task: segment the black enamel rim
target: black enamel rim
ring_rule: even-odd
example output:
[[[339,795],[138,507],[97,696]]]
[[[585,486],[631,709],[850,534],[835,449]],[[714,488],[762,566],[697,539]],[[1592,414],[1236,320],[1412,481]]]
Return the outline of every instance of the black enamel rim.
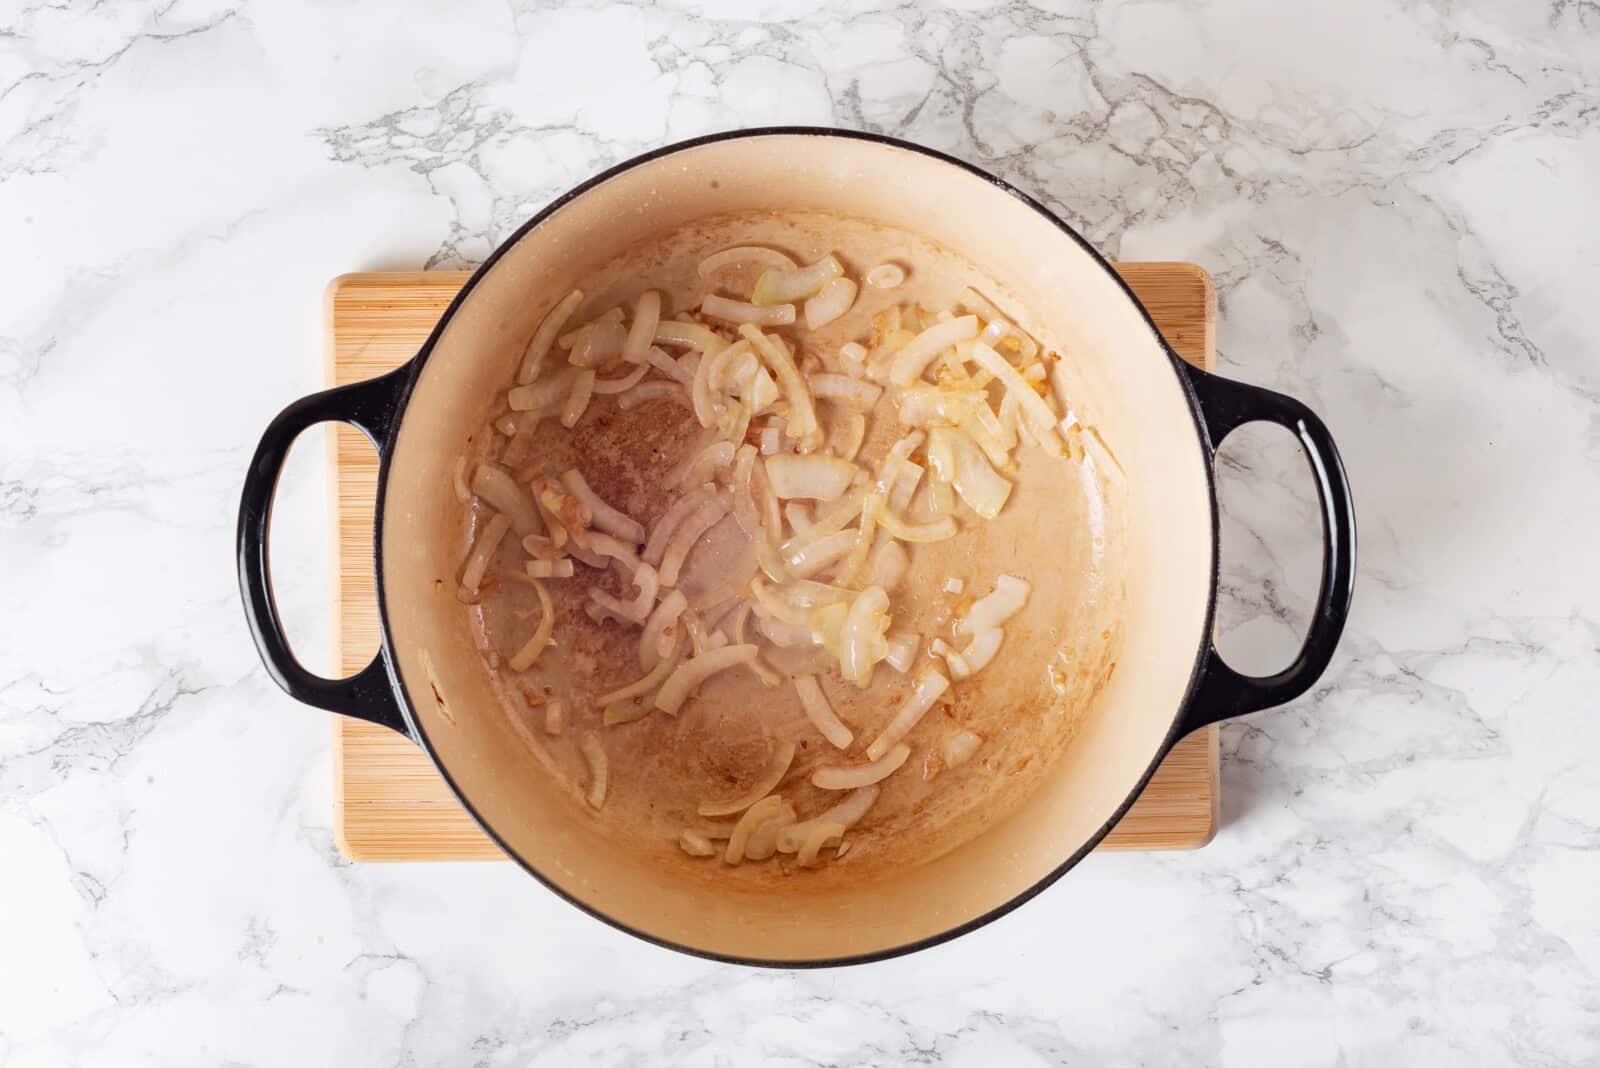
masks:
[[[655,936],[601,911],[558,887],[508,845],[478,810],[436,754],[395,666],[397,661],[390,630],[382,562],[387,481],[394,448],[409,400],[421,371],[451,319],[479,282],[524,236],[569,203],[608,180],[637,167],[680,152],[724,141],[775,136],[810,136],[869,142],[930,157],[980,179],[1024,204],[1073,240],[1125,294],[1164,353],[1186,400],[1202,456],[1209,457],[1209,436],[1184,362],[1174,352],[1128,284],[1086,239],[1029,195],[970,163],[936,150],[880,134],[822,127],[777,125],[713,134],[666,145],[618,164],[564,193],[518,228],[471,274],[410,364],[407,382],[397,398],[394,422],[381,446],[374,519],[374,570],[384,665],[410,732],[471,817],[508,857],[553,893],[595,919],[646,942],[695,957],[746,966],[783,969],[815,969],[877,962],[932,948],[991,923],[1034,898],[1087,856],[1133,805],[1180,734],[1186,712],[1204,672],[1214,620],[1218,567],[1219,526],[1213,466],[1203,462],[1210,516],[1212,556],[1207,600],[1200,640],[1183,697],[1175,706],[1171,726],[1137,783],[1109,819],[1069,857],[1027,889],[985,913],[948,930],[911,942],[858,955],[789,961],[716,953]]]

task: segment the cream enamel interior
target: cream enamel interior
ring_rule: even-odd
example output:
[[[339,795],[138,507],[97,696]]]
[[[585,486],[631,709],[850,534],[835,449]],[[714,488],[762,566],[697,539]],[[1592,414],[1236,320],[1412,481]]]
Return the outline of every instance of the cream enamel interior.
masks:
[[[1151,765],[1178,711],[1202,640],[1211,580],[1211,523],[1204,455],[1179,381],[1141,313],[1093,258],[1037,211],[972,173],[910,150],[850,138],[778,133],[717,142],[681,150],[634,167],[575,198],[521,238],[478,283],[443,332],[405,411],[388,477],[381,577],[398,668],[436,755],[480,816],[521,858],[569,895],[630,928],[704,952],[787,962],[867,955],[937,935],[1003,905],[1058,867],[1107,823]],[[1127,470],[1123,645],[1116,672],[1081,719],[1075,738],[1023,807],[957,850],[927,863],[764,893],[721,893],[671,866],[611,846],[590,821],[577,820],[555,781],[530,766],[526,747],[502,717],[465,714],[497,704],[453,594],[461,546],[449,485],[464,429],[479,426],[541,315],[573,282],[641,240],[713,215],[799,209],[832,211],[916,231],[968,258],[1007,287],[1047,339],[1070,354],[1085,406]],[[1042,529],[1033,566],[1049,566],[1050,534]],[[445,695],[454,721],[447,720],[431,695]],[[429,651],[431,679],[421,664],[421,649]]]

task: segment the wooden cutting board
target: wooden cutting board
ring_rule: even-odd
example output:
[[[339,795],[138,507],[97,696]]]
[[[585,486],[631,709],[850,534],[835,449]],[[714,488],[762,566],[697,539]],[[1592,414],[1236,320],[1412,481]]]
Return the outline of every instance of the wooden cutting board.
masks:
[[[504,856],[455,800],[420,749],[396,733],[362,721],[336,716],[334,720],[334,828],[340,850],[354,861],[504,860]],[[335,279],[326,290],[327,384],[345,384],[382,374],[414,355],[469,274],[465,272],[356,273]],[[379,645],[371,556],[377,454],[359,433],[341,424],[329,442],[332,469],[334,662],[348,675],[367,665]],[[1102,849],[1168,850],[1200,848],[1216,833],[1219,809],[1217,728],[1212,725],[1177,745],[1122,821],[1102,843]],[[1133,263],[1117,265],[1180,357],[1209,370],[1214,364],[1215,299],[1209,276],[1200,266],[1183,263]]]

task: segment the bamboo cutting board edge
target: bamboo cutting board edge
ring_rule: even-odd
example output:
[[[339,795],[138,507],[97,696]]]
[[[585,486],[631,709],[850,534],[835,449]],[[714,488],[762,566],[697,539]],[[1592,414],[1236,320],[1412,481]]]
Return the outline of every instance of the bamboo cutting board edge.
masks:
[[[466,814],[418,746],[384,727],[335,715],[332,740],[334,831],[340,853],[355,861],[499,860],[505,856]],[[326,378],[329,386],[367,379],[390,369],[416,352],[470,272],[347,273],[332,280],[325,290]],[[379,646],[371,555],[377,453],[359,432],[342,424],[329,436],[331,540],[332,641],[335,664],[346,674],[363,668]],[[1103,850],[1183,850],[1203,847],[1216,833],[1220,815],[1218,730],[1214,724],[1178,742],[1135,804],[1101,844]],[[1179,356],[1210,371],[1215,359],[1215,297],[1209,273],[1197,265],[1172,261],[1116,264]]]

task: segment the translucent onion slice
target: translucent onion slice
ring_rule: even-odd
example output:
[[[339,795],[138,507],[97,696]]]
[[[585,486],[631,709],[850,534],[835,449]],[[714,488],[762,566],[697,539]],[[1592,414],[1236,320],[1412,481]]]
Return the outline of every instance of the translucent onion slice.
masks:
[[[599,529],[636,545],[645,541],[645,531],[643,526],[606,502],[591,488],[577,468],[569,468],[560,475],[561,484],[589,511],[590,522]]]
[[[1038,346],[1032,337],[1024,332],[991,300],[975,288],[968,287],[962,294],[962,303],[989,321],[984,333],[994,332],[999,337],[1010,337],[1020,356],[1027,360],[1032,358],[1038,353]],[[985,341],[993,347],[995,342]]]
[[[581,331],[568,356],[568,362],[573,366],[586,369],[594,369],[612,361],[622,354],[628,334],[619,321],[596,321]]]
[[[898,288],[905,281],[906,273],[900,265],[887,262],[878,265],[869,270],[865,276],[866,283],[874,288],[887,289]]]
[[[752,302],[756,304],[777,304],[803,300],[816,294],[830,281],[843,275],[843,267],[831,253],[811,265],[801,268],[768,270],[761,275],[752,293]]]
[[[855,378],[861,378],[865,372],[868,349],[856,342],[850,342],[841,346],[839,353],[840,366],[845,373]]]
[[[852,588],[860,585],[858,581],[874,542],[877,528],[877,518],[883,507],[882,493],[875,491],[870,493],[863,507],[861,519],[854,536],[851,551],[838,568],[832,580],[839,586]]]
[[[803,868],[813,867],[818,863],[820,850],[829,842],[842,839],[846,829],[843,825],[835,822],[823,821],[813,823],[804,835],[796,855],[796,864]]]
[[[849,311],[855,300],[858,291],[855,283],[847,277],[838,277],[826,283],[818,293],[805,301],[804,316],[806,328],[813,330],[819,329],[837,320]]]
[[[977,342],[971,348],[969,357],[982,368],[995,376],[1010,394],[1014,395],[1033,431],[1043,444],[1056,440],[1054,429],[1057,417],[1048,404],[1018,372],[1015,368],[989,346]]]
[[[960,342],[974,339],[979,331],[977,316],[968,315],[937,324],[923,331],[896,353],[889,367],[889,381],[898,386],[906,386],[915,381],[944,350]]]
[[[965,585],[964,580],[957,577],[948,577],[942,587],[943,592],[959,595],[963,592]]]
[[[793,682],[806,716],[829,743],[842,750],[847,748],[853,742],[853,732],[839,718],[824,694],[815,675],[801,675],[794,678]]]
[[[634,315],[621,350],[621,356],[626,362],[645,365],[647,355],[654,339],[660,316],[661,295],[652,289],[641,294],[635,304]]]
[[[666,546],[659,569],[661,584],[671,587],[677,584],[682,566],[697,540],[728,513],[728,506],[719,498],[714,497],[703,504],[675,531]]]
[[[702,817],[711,818],[731,815],[745,811],[772,793],[786,776],[794,758],[796,747],[793,742],[784,742],[779,746],[772,761],[756,783],[743,794],[729,800],[701,802],[697,807],[697,814]]]
[[[567,400],[563,403],[559,420],[566,429],[574,428],[587,409],[593,395],[593,389],[597,376],[593,370],[582,370],[575,376]]]
[[[774,493],[781,499],[805,498],[826,501],[836,500],[850,487],[859,469],[849,461],[821,454],[800,455],[782,453],[765,458],[765,465]]]
[[[682,522],[704,504],[715,498],[715,486],[703,485],[673,503],[657,521],[641,554],[645,561],[659,566],[669,541]]]
[[[807,376],[807,383],[814,397],[833,401],[851,407],[868,410],[874,407],[882,393],[881,387],[844,374],[820,373]]]
[[[597,733],[590,731],[582,736],[579,743],[581,752],[588,766],[590,777],[590,783],[586,793],[586,800],[591,807],[598,809],[603,806],[608,790],[608,760],[604,745]]]
[[[648,671],[655,667],[677,642],[679,632],[676,626],[677,620],[688,607],[687,599],[681,591],[674,590],[661,600],[646,622],[639,645],[639,660],[641,668]]]
[[[828,822],[839,824],[848,829],[860,821],[879,796],[880,786],[870,785],[852,791],[842,800],[811,819],[791,825],[779,833],[777,844],[778,850],[783,853],[793,853],[797,851],[809,831],[818,824]]]
[[[987,395],[980,390],[949,389],[914,382],[899,392],[897,399],[897,419],[902,426],[956,426],[976,408],[987,403]]]
[[[797,533],[802,532],[810,527],[813,523],[811,507],[800,501],[796,500],[786,503],[783,507],[784,518],[792,529]]]
[[[702,427],[710,428],[716,425],[726,406],[719,396],[717,385],[718,373],[723,363],[723,354],[730,350],[725,349],[702,360],[696,370],[691,390],[691,396],[696,416]]]
[[[892,536],[901,540],[914,543],[927,543],[945,540],[955,535],[959,531],[953,520],[947,516],[925,524],[911,524],[885,509],[878,512],[877,519],[879,525]]]
[[[683,852],[690,856],[700,858],[714,856],[716,852],[716,847],[710,840],[693,830],[685,829],[679,834],[679,845]]]
[[[684,468],[676,483],[678,485],[699,485],[713,480],[716,474],[732,467],[735,459],[735,448],[732,442],[718,441],[707,446],[694,456]]]
[[[551,578],[569,578],[574,576],[574,566],[572,560],[563,558],[554,560],[546,560],[542,559],[530,560],[525,564],[525,572],[528,577],[540,579]]]
[[[809,528],[783,543],[780,550],[785,554],[790,554],[812,541],[820,539],[841,530],[861,514],[868,492],[865,487],[855,487],[815,516],[814,522]]]
[[[957,429],[945,427],[930,428],[927,452],[929,463],[941,479],[949,483],[973,511],[985,519],[995,519],[1008,499],[1013,485],[991,467],[983,452],[970,436]]]
[[[775,550],[783,541],[781,505],[766,468],[765,462],[755,466],[752,476],[753,490],[761,509],[763,530],[766,536],[762,544]]]
[[[747,536],[759,542],[765,541],[765,532],[762,527],[759,511],[752,493],[752,475],[755,467],[756,451],[754,447],[747,444],[740,447],[735,455],[732,483],[732,509],[739,524]]]
[[[692,386],[694,374],[686,369],[683,365],[658,347],[652,345],[647,351],[645,358],[647,364],[676,381],[688,386]]]
[[[908,460],[901,463],[898,475],[889,496],[887,503],[890,508],[897,512],[903,512],[910,506],[925,469],[919,464]]]
[[[929,667],[922,670],[917,677],[913,691],[906,699],[884,730],[867,747],[866,754],[869,759],[875,761],[882,757],[911,731],[933,705],[950,687],[949,679],[935,668]]]
[[[953,678],[960,680],[975,674],[990,663],[998,651],[1003,641],[1003,630],[998,627],[979,631],[975,634],[965,650],[958,654],[945,656]]]
[[[583,299],[583,293],[575,288],[558,302],[546,315],[536,330],[525,351],[517,375],[517,384],[524,385],[533,382],[538,378],[548,351],[567,321]]]
[[[593,388],[596,395],[610,395],[624,393],[639,384],[650,368],[646,366],[639,366],[627,375],[619,378],[610,379],[596,378]]]
[[[790,303],[759,305],[730,299],[711,293],[702,300],[700,310],[706,316],[733,323],[751,323],[766,326],[788,325],[795,322],[796,314],[795,306]]]
[[[751,805],[736,824],[724,852],[724,862],[735,866],[743,861],[748,842],[755,831],[768,822],[780,816],[784,799],[774,795],[762,798]]]
[[[846,615],[835,652],[840,662],[841,674],[859,687],[865,687],[870,683],[874,666],[887,655],[887,643],[884,636],[889,623],[889,600],[885,591],[877,587],[868,587],[859,594],[851,604]]]
[[[820,767],[813,772],[811,779],[813,785],[823,790],[851,790],[872,785],[883,780],[900,768],[910,756],[910,747],[902,742],[891,749],[881,757],[869,763],[860,765]]]
[[[451,479],[453,491],[459,503],[465,504],[470,502],[472,494],[465,478],[466,456],[460,456],[452,467],[452,474]]]
[[[607,708],[625,702],[631,702],[652,692],[669,678],[678,665],[681,642],[675,636],[670,650],[659,662],[642,677],[618,689],[602,694],[595,698],[596,703]]]
[[[542,412],[560,405],[571,392],[572,383],[578,371],[570,366],[561,369],[533,383],[512,388],[507,395],[507,402],[514,412]],[[519,433],[523,428],[519,422]]]
[[[884,538],[873,550],[868,560],[867,569],[868,582],[892,593],[902,581],[909,566],[909,557],[902,545],[891,538]]]
[[[472,492],[483,499],[498,512],[506,516],[519,537],[543,533],[544,527],[531,493],[527,487],[518,483],[510,474],[493,464],[479,464],[474,471],[470,487]]]
[[[965,615],[955,623],[955,634],[973,634],[1000,626],[1023,608],[1031,591],[1030,585],[1025,581],[1010,575],[1002,574],[997,579],[993,591],[972,605]]]
[[[768,425],[761,430],[759,449],[762,456],[769,456],[777,453],[781,449],[780,437],[780,427],[776,425]]]
[[[776,841],[781,830],[794,824],[797,819],[796,810],[791,803],[784,801],[775,816],[766,820],[750,834],[744,850],[744,858],[755,861],[767,860],[776,853]]]
[[[941,639],[935,639],[930,645],[930,652],[945,659],[951,676],[958,680],[968,677],[972,672],[963,655],[958,651],[950,646]]]
[[[642,383],[617,396],[618,409],[628,411],[652,401],[667,400],[690,406],[689,397],[680,384],[667,382],[651,381]]]
[[[561,336],[557,340],[557,347],[563,350],[570,350],[580,339],[584,332],[595,324],[612,323],[620,324],[624,318],[624,313],[621,307],[612,307],[602,314]]]
[[[902,674],[908,671],[915,660],[920,643],[920,636],[913,632],[892,632],[887,635],[888,653],[884,661],[894,669]]]
[[[790,556],[785,557],[785,562],[793,576],[800,578],[809,578],[849,555],[856,542],[855,531],[845,530],[805,545]]]
[[[795,270],[797,266],[794,261],[782,253],[762,246],[735,246],[712,254],[701,260],[698,266],[698,274],[706,279],[719,270],[748,263],[753,263],[772,270],[787,271]]]
[[[852,411],[843,414],[842,418],[836,417],[832,422],[828,448],[836,456],[845,460],[855,460],[865,439],[866,429],[866,419],[864,413],[857,411]]]
[[[547,702],[545,709],[543,727],[545,734],[553,736],[559,735],[564,731],[565,715],[565,705],[561,700],[555,699]]]
[[[502,512],[489,519],[464,563],[460,583],[469,595],[475,596],[479,593],[482,581],[492,556],[511,527],[511,520]]]
[[[692,347],[709,356],[720,352],[730,344],[706,326],[693,322],[663,320],[658,322],[653,341],[658,344]]]
[[[779,341],[763,333],[753,324],[743,324],[739,329],[741,336],[751,344],[776,377],[790,405],[785,427],[786,437],[804,442],[811,440],[819,430],[813,401],[805,382],[788,351]]]
[[[662,686],[655,699],[655,706],[671,715],[675,715],[692,692],[709,677],[719,672],[742,664],[754,658],[758,648],[752,644],[730,645],[711,650],[687,660],[676,669]],[[709,813],[702,811],[701,815],[718,815],[726,813]]]
[[[543,582],[537,579],[530,580],[540,600],[541,610],[541,618],[534,634],[511,658],[508,665],[513,672],[522,672],[528,670],[536,661],[546,646],[550,644],[555,620],[554,606],[549,593]]]

